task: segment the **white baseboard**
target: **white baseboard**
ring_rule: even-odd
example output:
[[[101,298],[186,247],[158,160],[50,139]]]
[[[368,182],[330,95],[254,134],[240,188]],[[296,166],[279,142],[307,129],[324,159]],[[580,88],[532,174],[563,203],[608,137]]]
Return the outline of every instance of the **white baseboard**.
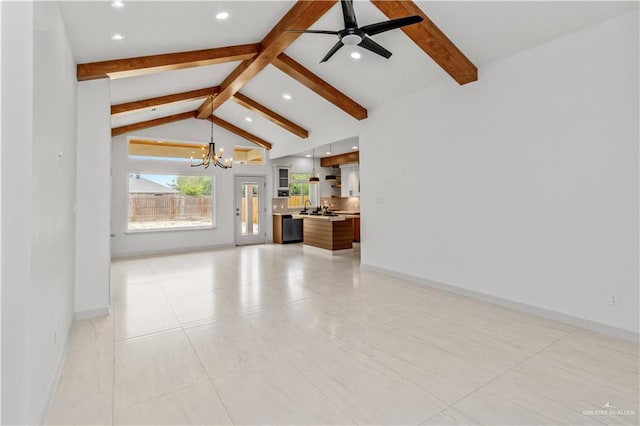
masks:
[[[180,254],[200,252],[204,251],[226,249],[235,247],[235,244],[224,244],[214,245],[183,248],[178,248],[155,250],[146,250],[120,254],[112,254],[111,259],[115,260],[142,258],[152,256],[158,256],[174,254]]]
[[[74,321],[71,321],[65,337],[64,347],[59,358],[51,381],[49,385],[49,389],[47,393],[47,396],[41,416],[41,420],[39,424],[45,425],[53,400],[62,372],[66,358],[66,355],[68,351],[71,329]]]
[[[521,311],[544,318],[561,322],[574,326],[618,338],[635,343],[640,342],[640,337],[639,333],[611,326],[593,321],[538,307],[463,288],[453,285],[434,281],[366,264],[361,264],[361,268],[393,277],[462,295],[470,297],[490,303]]]
[[[97,317],[106,316],[110,315],[110,305],[105,307],[97,308],[83,311],[79,311],[75,312],[75,320],[82,320],[89,319]]]

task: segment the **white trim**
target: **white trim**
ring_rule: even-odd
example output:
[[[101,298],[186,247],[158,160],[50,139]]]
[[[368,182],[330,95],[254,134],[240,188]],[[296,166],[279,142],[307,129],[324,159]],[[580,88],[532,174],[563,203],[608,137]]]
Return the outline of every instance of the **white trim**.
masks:
[[[470,297],[490,303],[506,307],[548,319],[611,336],[635,343],[640,342],[640,337],[639,333],[611,326],[593,321],[538,307],[466,289],[450,284],[438,282],[366,264],[361,264],[361,268],[393,277],[462,295]]]
[[[75,312],[75,319],[76,321],[94,318],[104,316],[110,316],[110,305],[105,307],[97,308],[83,311],[79,311]]]
[[[52,378],[44,405],[43,413],[42,414],[40,424],[45,425],[53,400],[53,398],[57,389],[69,348],[71,329],[73,325],[73,321],[71,321],[66,334],[64,347],[59,358]]]
[[[226,249],[235,247],[235,244],[231,243],[225,243],[227,244],[212,245],[183,248],[177,248],[158,250],[148,250],[129,253],[122,255],[112,255],[111,260],[119,260],[141,258],[145,257],[160,256],[174,254],[182,254],[194,252],[198,252],[212,250]]]

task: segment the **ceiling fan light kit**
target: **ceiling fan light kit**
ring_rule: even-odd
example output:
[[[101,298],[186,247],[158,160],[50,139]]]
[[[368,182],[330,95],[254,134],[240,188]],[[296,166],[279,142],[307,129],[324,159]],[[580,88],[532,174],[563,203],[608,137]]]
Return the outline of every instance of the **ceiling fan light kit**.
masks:
[[[392,53],[369,37],[381,33],[421,22],[424,19],[418,15],[411,16],[395,19],[358,27],[352,0],[341,0],[342,11],[345,28],[341,31],[329,30],[288,30],[294,32],[317,34],[337,35],[339,39],[337,43],[331,48],[321,61],[321,63],[328,61],[336,52],[344,46],[358,46],[370,51],[387,59],[391,57]]]

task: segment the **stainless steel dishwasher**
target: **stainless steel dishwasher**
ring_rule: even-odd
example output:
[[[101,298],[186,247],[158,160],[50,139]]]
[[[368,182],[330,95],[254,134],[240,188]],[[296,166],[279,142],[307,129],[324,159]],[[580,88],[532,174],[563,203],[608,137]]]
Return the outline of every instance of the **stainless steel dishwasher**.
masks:
[[[303,219],[295,219],[290,215],[282,215],[282,237],[283,243],[287,243],[302,242],[303,238]]]

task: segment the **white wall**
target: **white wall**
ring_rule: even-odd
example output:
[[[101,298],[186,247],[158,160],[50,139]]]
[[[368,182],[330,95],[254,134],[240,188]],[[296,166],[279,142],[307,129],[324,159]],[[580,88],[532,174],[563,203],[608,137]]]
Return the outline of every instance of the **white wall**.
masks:
[[[194,249],[233,245],[235,241],[234,232],[234,176],[265,176],[267,180],[267,192],[265,197],[267,212],[271,212],[272,182],[268,150],[264,165],[234,165],[232,169],[226,170],[217,167],[201,168],[191,168],[188,163],[153,160],[130,159],[128,155],[127,136],[146,137],[180,141],[209,143],[210,134],[210,121],[192,119],[143,130],[131,135],[123,135],[113,138],[112,147],[113,168],[112,187],[112,231],[115,235],[112,239],[112,257],[119,257],[158,252]],[[149,232],[126,232],[128,189],[128,174],[133,172],[159,174],[207,175],[214,176],[214,212],[216,225],[215,229],[202,229]],[[224,148],[225,153],[232,153],[234,146],[256,146],[249,142],[215,125],[214,136],[217,149]],[[267,217],[267,240],[271,240],[271,219]]]
[[[33,92],[34,96],[33,139],[32,225],[31,286],[29,301],[29,392],[30,412],[29,423],[41,421],[42,411],[53,390],[56,370],[62,361],[67,336],[73,319],[75,262],[75,219],[74,204],[76,197],[76,68],[65,30],[58,4],[53,2],[36,2],[34,8],[34,72]]]
[[[2,354],[3,424],[37,424],[41,422],[63,357],[65,344],[73,313],[74,254],[75,146],[76,90],[75,67],[57,3],[47,2],[2,2],[3,109],[2,220],[2,237],[3,329]],[[57,340],[53,335],[57,326]]]
[[[32,200],[30,192],[32,184],[33,115],[33,4],[26,2],[1,2],[2,12],[2,45],[0,50],[2,57],[2,173],[2,316],[2,424],[21,424],[27,421],[28,403],[27,399],[28,373],[28,298],[31,276],[30,262],[31,258],[31,229]],[[20,185],[8,185],[15,182],[16,176],[20,176]],[[24,160],[19,162],[15,158]]]
[[[638,15],[636,11],[524,52],[481,69],[478,82],[460,88],[451,81],[400,98],[370,112],[370,118],[363,123],[361,134],[362,209],[367,212],[361,225],[367,237],[362,246],[362,264],[435,281],[638,333],[638,88]],[[392,173],[380,173],[390,158],[397,164]],[[608,294],[617,294],[619,306],[608,305]]]
[[[111,166],[110,155],[110,82],[106,79],[82,82],[78,84],[78,115],[77,130],[78,134],[77,191],[76,266],[75,305],[76,317],[80,319],[100,315],[106,315],[109,311],[110,249],[110,203],[111,185],[110,170]]]

